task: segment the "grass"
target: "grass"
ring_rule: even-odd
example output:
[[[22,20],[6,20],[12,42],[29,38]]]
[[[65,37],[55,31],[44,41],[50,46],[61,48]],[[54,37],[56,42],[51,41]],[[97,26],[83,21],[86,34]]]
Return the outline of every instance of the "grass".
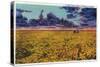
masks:
[[[96,59],[96,32],[94,31],[81,31],[78,33],[73,33],[73,31],[52,31],[54,30],[50,31],[49,29],[49,31],[33,30],[17,30],[16,35],[16,63],[21,64],[28,63],[32,63],[49,62],[55,62],[62,61],[79,60],[85,60]]]

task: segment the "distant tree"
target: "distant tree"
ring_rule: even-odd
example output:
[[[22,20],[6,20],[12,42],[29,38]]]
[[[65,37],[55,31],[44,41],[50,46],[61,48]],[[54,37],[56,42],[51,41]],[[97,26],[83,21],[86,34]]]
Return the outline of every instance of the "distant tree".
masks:
[[[27,19],[27,18],[22,15],[22,12],[16,11],[16,15],[17,13],[16,18],[16,26],[19,27],[27,27],[28,26]]]
[[[34,19],[30,19],[29,22],[29,26],[38,26],[39,25],[38,20]]]
[[[59,24],[60,23],[60,19],[52,13],[51,12],[47,14],[47,16],[48,24],[51,25]]]
[[[61,24],[65,26],[66,27],[73,27],[74,26],[73,22],[67,20],[61,19]]]

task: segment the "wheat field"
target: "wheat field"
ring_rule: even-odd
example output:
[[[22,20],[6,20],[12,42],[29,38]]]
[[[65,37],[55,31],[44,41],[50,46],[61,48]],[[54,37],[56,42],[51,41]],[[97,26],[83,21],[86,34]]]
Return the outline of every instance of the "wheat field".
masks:
[[[72,31],[61,30],[59,31],[47,30],[49,31],[45,30],[47,31],[43,30],[45,31],[37,30],[17,30],[16,33],[16,62],[17,64],[32,63],[50,62],[59,62],[63,61],[80,60],[85,60],[96,59],[96,31],[81,31],[77,33],[75,33]]]

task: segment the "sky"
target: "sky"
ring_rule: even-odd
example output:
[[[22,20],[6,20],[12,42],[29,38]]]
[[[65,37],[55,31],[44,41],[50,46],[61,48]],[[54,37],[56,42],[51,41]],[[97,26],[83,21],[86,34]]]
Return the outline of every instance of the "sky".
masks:
[[[19,9],[33,11],[31,12],[24,12],[23,15],[24,16],[28,18],[29,19],[34,19],[32,18],[37,19],[38,19],[38,18],[42,9],[43,11],[44,9],[43,16],[46,18],[47,13],[50,13],[51,12],[57,16],[57,17],[62,18],[66,18],[66,12],[63,8],[62,10],[59,6],[49,6],[41,5],[37,5],[23,4],[16,4],[16,8]]]
[[[43,13],[43,17],[46,18],[47,14],[51,12],[56,16],[60,18],[58,19],[62,19],[63,18],[70,21],[76,25],[80,26],[82,22],[83,23],[84,23],[83,19],[84,21],[84,19],[88,21],[85,21],[86,24],[87,22],[91,27],[92,21],[94,25],[93,26],[97,25],[96,24],[96,14],[95,16],[96,12],[96,9],[95,8],[83,7],[76,7],[72,6],[74,7],[62,6],[55,6],[51,5],[53,6],[43,5],[39,5],[25,4],[21,4],[17,3],[16,5],[16,9],[27,10],[32,12],[24,12],[22,13],[24,17],[28,18],[28,20],[31,19],[39,19],[39,17],[42,9],[44,12]],[[18,15],[17,13],[16,15]]]

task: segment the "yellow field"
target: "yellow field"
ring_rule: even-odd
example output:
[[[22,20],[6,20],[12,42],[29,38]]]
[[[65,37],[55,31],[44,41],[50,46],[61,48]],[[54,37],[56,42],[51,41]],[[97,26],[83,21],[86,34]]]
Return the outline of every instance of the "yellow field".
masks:
[[[85,60],[96,59],[96,32],[94,31],[81,31],[78,33],[73,33],[73,31],[41,31],[37,30],[39,31],[31,30],[17,30],[16,35],[16,63],[20,64],[25,63],[31,63],[48,62],[55,62],[62,61],[79,60]]]

